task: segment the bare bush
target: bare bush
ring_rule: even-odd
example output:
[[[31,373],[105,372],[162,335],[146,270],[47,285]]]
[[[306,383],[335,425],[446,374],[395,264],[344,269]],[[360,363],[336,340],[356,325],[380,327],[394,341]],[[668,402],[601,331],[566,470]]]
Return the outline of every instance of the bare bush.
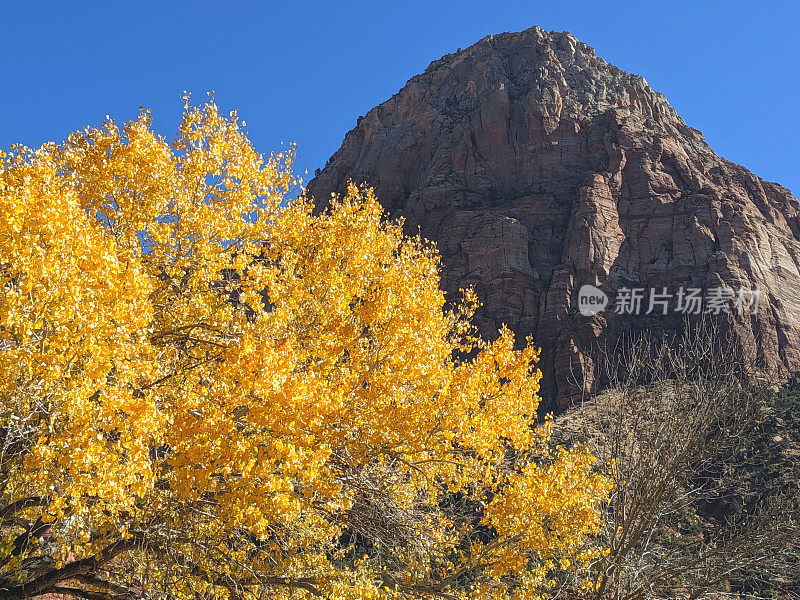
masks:
[[[759,411],[773,392],[745,384],[748,357],[721,328],[705,320],[681,340],[654,340],[643,336],[622,345],[620,351],[606,357],[605,366],[610,389],[557,420],[557,435],[564,441],[588,443],[616,485],[607,507],[604,531],[598,541],[607,552],[593,564],[591,597],[617,600],[682,596],[694,599],[713,592],[765,593],[783,587],[783,592],[792,593],[791,575],[797,567],[798,544],[797,487],[778,481],[767,481],[749,461],[758,432]]]

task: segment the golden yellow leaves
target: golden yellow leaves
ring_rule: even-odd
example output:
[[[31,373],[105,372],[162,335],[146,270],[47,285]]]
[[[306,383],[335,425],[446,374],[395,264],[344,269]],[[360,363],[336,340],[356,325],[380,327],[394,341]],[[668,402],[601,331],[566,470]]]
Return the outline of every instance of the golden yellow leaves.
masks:
[[[234,578],[247,595],[268,584],[277,589],[320,589],[332,597],[418,595],[425,589],[459,590],[459,574],[488,579],[473,589],[501,595],[523,582],[541,582],[552,561],[575,555],[596,526],[598,501],[608,490],[585,453],[547,450],[548,428],[536,423],[539,382],[536,349],[515,350],[513,333],[504,328],[493,343],[478,340],[469,321],[478,304],[472,291],[448,311],[439,284],[439,258],[431,244],[403,235],[402,223],[387,221],[373,191],[352,186],[323,213],[315,214],[308,199],[284,202],[291,184],[291,151],[264,158],[253,149],[234,116],[222,117],[214,105],[186,106],[178,138],[172,146],[152,131],[148,112],[121,127],[112,122],[71,135],[65,143],[7,157],[0,175],[0,392],[3,398],[0,426],[24,440],[16,458],[3,463],[1,501],[6,505],[26,496],[45,499],[30,514],[48,523],[58,549],[30,548],[61,560],[89,555],[127,538],[140,539],[182,558],[170,567],[187,588],[227,593],[221,582]],[[355,560],[355,540],[360,540],[371,550]],[[474,506],[486,506],[478,521]]]
[[[135,472],[150,469],[144,432],[151,432],[157,420],[153,412],[143,412],[133,435],[127,435],[130,425],[118,422],[115,413],[120,403],[140,404],[123,385],[149,371],[143,340],[153,312],[147,297],[151,285],[139,263],[119,248],[96,220],[86,215],[70,182],[53,155],[53,147],[48,146],[31,154],[26,162],[8,161],[0,174],[0,263],[3,267],[0,294],[0,323],[5,344],[0,359],[4,419],[17,418],[13,431],[25,439],[32,436],[44,441],[30,446],[23,460],[9,463],[14,494],[38,496],[50,488],[60,491],[47,512],[53,518],[63,514],[64,503],[70,501],[70,511],[86,514],[101,511],[108,506],[129,505],[134,494],[142,489],[139,481],[129,478]],[[91,509],[87,507],[84,496],[89,493],[96,499]],[[108,440],[103,436],[116,428],[115,440]],[[129,462],[118,464],[122,455]]]

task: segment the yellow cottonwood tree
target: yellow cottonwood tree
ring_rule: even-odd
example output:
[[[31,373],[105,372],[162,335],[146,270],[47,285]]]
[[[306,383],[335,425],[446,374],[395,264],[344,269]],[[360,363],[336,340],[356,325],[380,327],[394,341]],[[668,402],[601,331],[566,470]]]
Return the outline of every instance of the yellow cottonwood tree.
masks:
[[[172,144],[153,132],[148,112],[121,127],[111,120],[35,150],[15,147],[0,167],[0,597],[14,599],[57,593],[80,598],[272,598],[309,595],[334,599],[435,597],[454,598],[532,597],[545,586],[552,571],[590,560],[587,540],[598,526],[598,506],[608,492],[608,483],[592,471],[592,457],[583,451],[549,448],[549,425],[535,422],[539,375],[534,347],[516,352],[512,334],[504,329],[494,343],[477,340],[469,321],[477,303],[469,291],[456,308],[445,309],[435,248],[403,235],[401,223],[386,221],[372,191],[352,188],[323,214],[315,214],[308,199],[285,200],[293,184],[290,151],[263,157],[252,148],[235,114],[222,116],[213,102],[196,108],[187,102],[177,138]]]

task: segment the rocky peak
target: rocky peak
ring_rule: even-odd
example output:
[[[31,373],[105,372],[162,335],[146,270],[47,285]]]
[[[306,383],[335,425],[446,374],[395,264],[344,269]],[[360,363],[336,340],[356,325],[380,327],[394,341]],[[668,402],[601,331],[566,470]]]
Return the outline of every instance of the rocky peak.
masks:
[[[425,86],[425,76],[442,77],[441,69],[452,71],[455,78],[470,73],[477,76],[471,87],[473,91],[488,84],[509,97],[524,97],[545,109],[545,116],[556,122],[563,117],[576,119],[612,108],[631,108],[635,114],[654,119],[659,124],[664,117],[675,118],[676,114],[663,95],[653,91],[643,77],[626,73],[596,56],[592,48],[580,42],[570,33],[545,32],[536,26],[524,32],[513,34],[489,35],[468,49],[432,62],[418,82]],[[477,63],[482,64],[477,74],[471,67]]]
[[[762,292],[757,314],[735,315],[737,341],[755,352],[753,372],[781,374],[800,368],[800,304],[793,290],[800,289],[800,205],[789,191],[717,156],[698,131],[686,125],[663,95],[651,89],[644,78],[624,72],[596,56],[594,50],[568,33],[547,32],[535,27],[522,32],[486,36],[471,47],[434,61],[395,95],[362,118],[319,175],[308,184],[309,193],[321,200],[344,190],[348,180],[370,183],[391,215],[406,217],[406,228],[436,242],[443,256],[445,289],[452,291],[473,284],[484,305],[477,319],[483,334],[493,336],[503,322],[523,337],[530,334],[543,349],[544,396],[551,406],[562,406],[581,393],[578,380],[592,386],[597,353],[631,330],[680,331],[685,317],[674,309],[679,288],[754,290]],[[667,314],[615,314],[612,307],[591,316],[581,315],[576,305],[577,290],[586,283],[598,287],[613,299],[629,288],[644,288],[645,313],[649,290],[667,288],[673,299]]]

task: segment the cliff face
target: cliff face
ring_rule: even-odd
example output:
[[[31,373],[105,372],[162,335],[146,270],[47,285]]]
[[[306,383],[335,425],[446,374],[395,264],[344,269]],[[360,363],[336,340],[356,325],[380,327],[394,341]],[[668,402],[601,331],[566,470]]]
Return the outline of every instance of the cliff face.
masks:
[[[800,205],[789,191],[717,156],[697,130],[687,126],[663,96],[651,89],[642,77],[628,74],[598,58],[593,50],[567,33],[548,33],[534,27],[523,32],[488,36],[469,48],[433,62],[424,73],[411,79],[400,92],[365,115],[307,189],[319,201],[344,190],[348,180],[370,183],[392,216],[405,216],[407,230],[436,242],[443,257],[445,287],[449,292],[473,284],[483,304],[477,320],[482,333],[491,337],[504,322],[522,338],[530,334],[542,349],[543,395],[550,407],[563,406],[580,392],[579,380],[590,385],[598,348],[610,347],[629,330],[680,331],[685,317],[676,310],[680,288],[701,288],[705,296],[720,287],[761,291],[757,313],[740,315],[730,302],[738,342],[756,350],[754,369],[779,373],[800,368]],[[612,299],[607,310],[587,317],[578,312],[577,292],[584,283],[598,287]],[[641,314],[615,314],[614,304],[630,288],[644,288]],[[660,292],[664,286],[672,296],[666,316],[660,306],[645,316],[651,287]]]

